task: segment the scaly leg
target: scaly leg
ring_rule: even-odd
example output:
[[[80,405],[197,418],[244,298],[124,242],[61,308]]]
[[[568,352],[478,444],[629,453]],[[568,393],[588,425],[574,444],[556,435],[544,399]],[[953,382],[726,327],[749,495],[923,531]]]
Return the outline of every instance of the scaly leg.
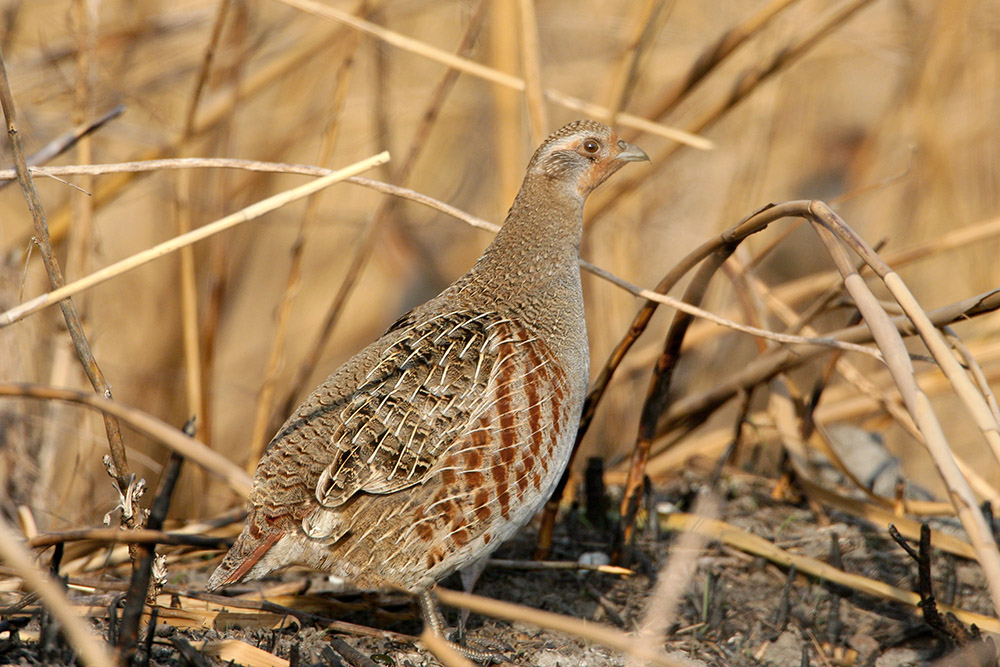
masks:
[[[493,652],[485,651],[479,651],[451,642],[444,620],[436,601],[429,590],[425,589],[419,593],[418,598],[422,617],[427,628],[448,643],[450,647],[470,660],[481,664],[488,665],[493,663],[503,661],[503,657]]]

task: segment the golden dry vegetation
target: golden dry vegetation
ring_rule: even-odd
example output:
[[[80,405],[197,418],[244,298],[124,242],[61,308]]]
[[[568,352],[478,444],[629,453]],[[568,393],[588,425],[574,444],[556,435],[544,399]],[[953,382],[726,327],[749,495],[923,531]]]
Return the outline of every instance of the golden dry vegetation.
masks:
[[[535,145],[548,131],[582,115],[614,120],[622,135],[646,149],[653,163],[629,169],[590,198],[582,257],[636,285],[651,288],[691,250],[772,201],[823,199],[899,273],[926,311],[997,288],[1000,210],[1000,3],[989,0],[789,0],[465,2],[438,1],[176,0],[36,0],[3,3],[0,41],[26,154],[118,106],[125,110],[46,165],[82,165],[171,158],[222,158],[341,167],[388,149],[393,159],[363,176],[403,186],[500,224]],[[171,253],[73,297],[97,361],[118,400],[178,427],[197,414],[197,438],[241,467],[248,467],[295,401],[405,311],[440,290],[469,267],[491,236],[433,208],[344,182],[196,244],[191,254]],[[303,182],[310,176],[207,167],[160,169],[137,173],[35,177],[57,258],[69,282]],[[4,397],[0,402],[0,481],[5,515],[27,507],[41,531],[97,525],[118,497],[100,460],[109,448],[100,413],[67,403]],[[810,310],[837,270],[810,225],[785,218],[744,242],[715,276],[703,306],[731,319],[779,332],[803,312],[820,335],[853,324],[852,296],[833,290],[824,309]],[[908,477],[947,499],[932,459],[910,432],[896,385],[882,363],[849,351],[838,358],[859,373],[854,382],[828,351],[775,380],[761,378],[749,404],[744,446],[790,447],[773,399],[777,381],[801,406],[820,383],[826,387],[814,418],[821,425],[849,423],[881,434]],[[623,483],[644,398],[673,313],[664,305],[624,359],[596,413],[582,452],[606,458],[612,482]],[[0,329],[0,382],[89,388],[58,308],[50,307]],[[953,451],[975,474],[977,499],[995,497],[1000,469],[981,429],[919,341],[910,343],[918,375]],[[721,385],[766,353],[756,338],[699,321],[689,331],[670,397],[690,399]],[[0,193],[1,310],[49,290],[23,194],[14,181]],[[669,410],[653,444],[650,472],[664,480],[691,454],[719,458],[730,443],[741,400],[737,394],[693,431]],[[607,281],[584,274],[594,377],[631,323],[643,301]],[[170,515],[185,520],[213,516],[244,501],[214,475],[187,464]],[[992,385],[1000,373],[998,318],[987,312],[953,326]],[[124,435],[130,469],[155,487],[169,449],[127,426]],[[870,271],[864,275],[887,313],[901,312]],[[711,141],[710,150],[678,142],[669,127]],[[457,52],[459,72],[440,61]]]

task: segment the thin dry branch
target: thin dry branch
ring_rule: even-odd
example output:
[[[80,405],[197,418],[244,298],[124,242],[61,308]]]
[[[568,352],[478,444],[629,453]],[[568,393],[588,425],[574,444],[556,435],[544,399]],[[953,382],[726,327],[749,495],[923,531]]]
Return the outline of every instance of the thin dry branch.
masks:
[[[179,272],[182,342],[183,347],[185,378],[185,396],[187,403],[187,414],[203,419],[207,411],[203,388],[205,384],[205,379],[200,346],[197,287],[194,250],[192,246],[186,246],[179,249]],[[181,171],[176,184],[176,205],[174,209],[177,235],[183,235],[192,230],[191,179],[191,171]]]
[[[628,568],[609,565],[597,565],[589,563],[583,563],[576,561],[550,561],[528,560],[514,560],[489,558],[488,566],[505,569],[533,571],[546,570],[566,570],[599,572],[605,574],[621,576],[632,576],[636,572]]]
[[[563,632],[619,650],[633,658],[664,667],[689,667],[690,662],[667,657],[661,651],[648,652],[644,644],[639,644],[630,636],[612,628],[562,615],[530,608],[524,606],[445,589],[439,587],[434,589],[434,594],[440,601],[449,606],[469,609],[474,612],[498,618],[528,623],[545,628]]]
[[[297,174],[315,176],[326,176],[334,172],[330,169],[314,166],[224,158],[174,158],[104,164],[29,168],[33,174],[48,176],[79,174],[107,174],[155,171],[173,169],[211,168],[227,168],[261,172]],[[410,200],[438,210],[471,226],[496,233],[500,226],[410,189],[375,180],[359,177],[352,177],[345,180],[383,193]],[[0,170],[0,181],[16,179],[15,170]]]
[[[340,9],[311,0],[276,0],[321,18],[342,23],[391,45],[479,78],[519,91],[526,90],[525,80],[456,55],[362,19]],[[628,113],[620,113],[616,117],[620,125],[657,135],[698,149],[709,150],[715,146],[711,141],[691,133],[682,131]],[[598,118],[608,117],[609,109],[551,89],[545,89],[544,96],[559,105]]]
[[[197,440],[157,418],[133,407],[87,392],[28,384],[0,384],[0,396],[18,397],[67,401],[82,404],[112,415],[148,436],[160,442],[179,454],[224,479],[239,497],[245,498],[251,490],[251,478],[240,468],[221,455]]]
[[[963,363],[975,382],[977,387],[985,399],[996,423],[1000,423],[1000,408],[984,371],[978,361],[953,328],[945,325],[942,329],[949,342],[961,358]]]
[[[174,238],[120,261],[60,288],[34,298],[0,314],[0,328],[7,326],[35,312],[156,259],[230,228],[249,221],[352,176],[389,161],[389,153],[384,152],[323,176],[311,182],[260,201],[237,212],[185,234]]]
[[[24,158],[16,116],[16,112],[2,53],[0,53],[0,98],[11,144],[18,180],[33,220],[35,233],[34,241],[39,249],[51,287],[55,292],[64,289],[65,278],[52,249],[48,224],[40,198]],[[89,344],[79,315],[73,301],[66,295],[58,301],[79,361],[95,392],[107,398],[112,398],[111,390]],[[128,489],[131,483],[125,448],[120,425],[112,415],[104,414],[104,424],[113,465],[108,468],[120,490]],[[122,514],[122,520],[130,527],[140,527],[144,516],[140,513]]]
[[[115,543],[152,544],[179,546],[190,546],[205,549],[225,549],[232,545],[232,539],[228,538],[146,529],[124,531],[112,528],[91,528],[38,534],[27,540],[28,546],[35,549],[44,548],[62,543],[88,541]]]

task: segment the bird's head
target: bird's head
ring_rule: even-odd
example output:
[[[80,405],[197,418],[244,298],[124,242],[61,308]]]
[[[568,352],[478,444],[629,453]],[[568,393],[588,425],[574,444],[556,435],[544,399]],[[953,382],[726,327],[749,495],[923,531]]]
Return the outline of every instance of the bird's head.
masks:
[[[641,149],[620,139],[612,129],[600,122],[589,120],[577,120],[552,133],[536,151],[528,166],[528,175],[546,178],[569,189],[571,193],[583,199],[627,162],[649,160],[645,152]]]

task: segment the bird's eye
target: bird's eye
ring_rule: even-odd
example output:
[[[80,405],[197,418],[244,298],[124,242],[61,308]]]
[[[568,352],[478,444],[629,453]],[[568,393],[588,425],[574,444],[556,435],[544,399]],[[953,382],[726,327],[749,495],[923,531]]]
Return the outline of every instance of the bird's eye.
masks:
[[[597,140],[593,139],[588,139],[583,142],[583,148],[585,152],[592,154],[596,154],[600,149],[600,144]]]

